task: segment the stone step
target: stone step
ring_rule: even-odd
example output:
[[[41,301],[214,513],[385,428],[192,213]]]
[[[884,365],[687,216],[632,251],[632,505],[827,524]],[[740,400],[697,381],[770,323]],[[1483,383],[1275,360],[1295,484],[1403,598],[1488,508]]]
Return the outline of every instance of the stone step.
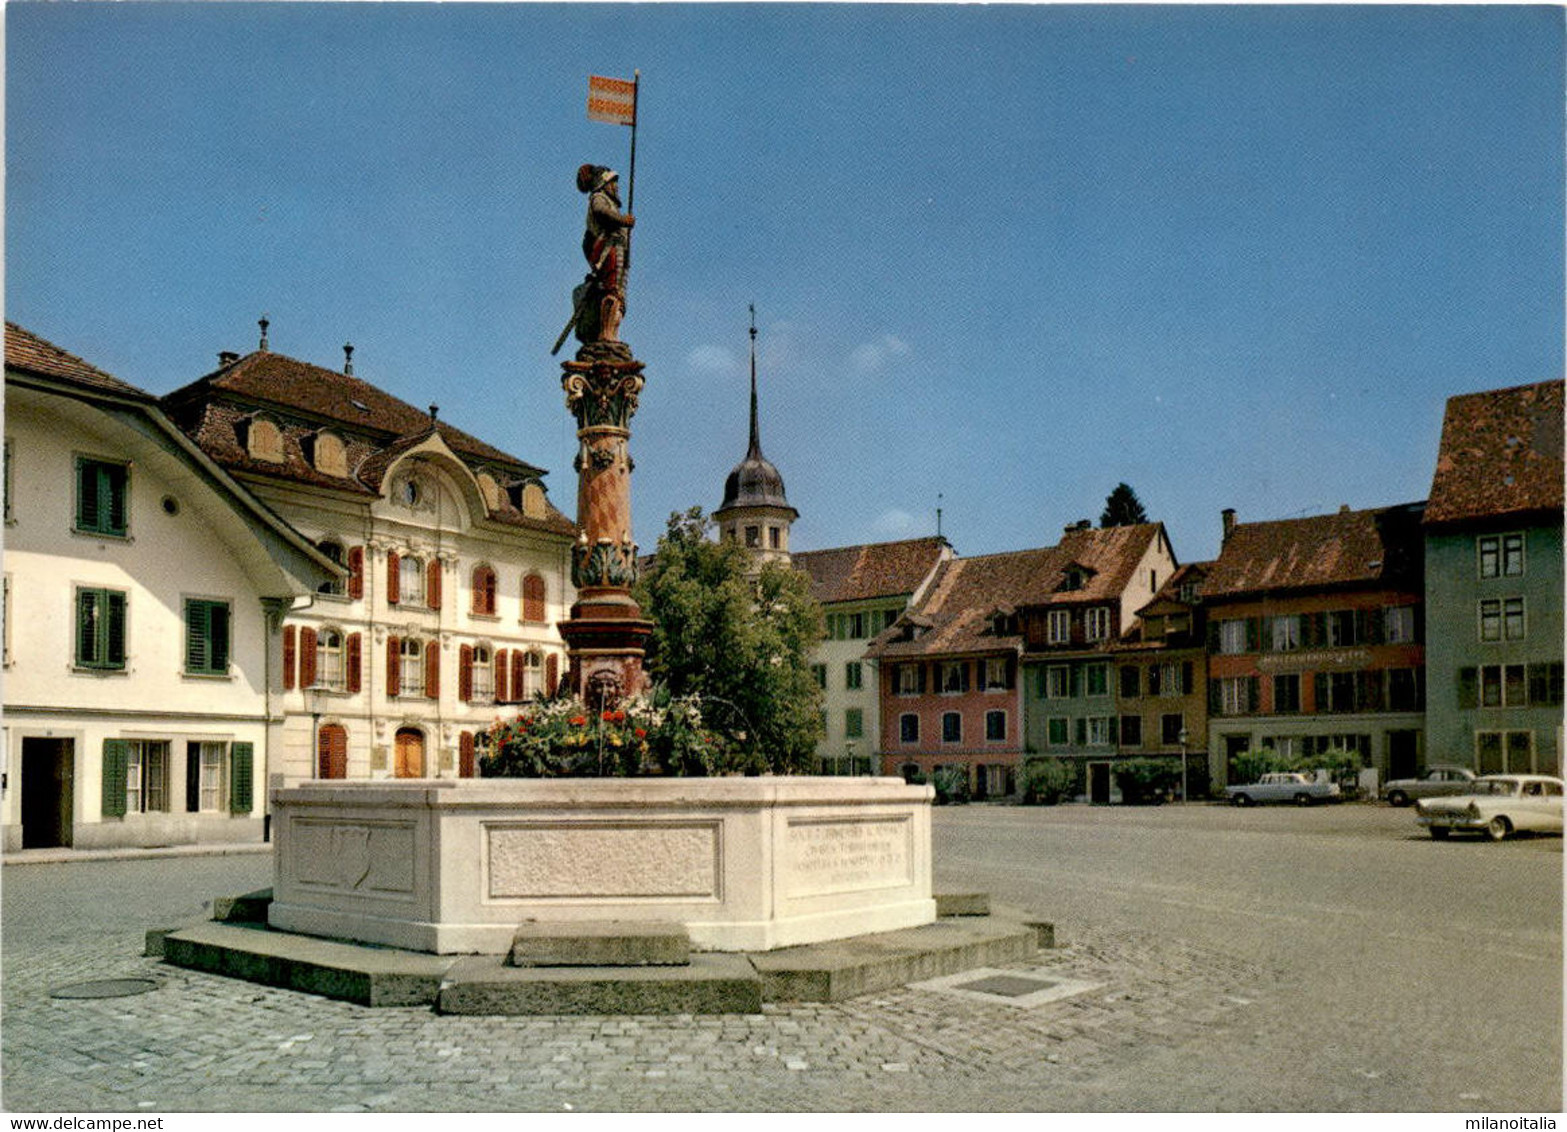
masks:
[[[976,893],[947,893],[934,895],[938,917],[962,916],[988,916],[990,912],[989,895],[983,892]]]
[[[209,922],[167,933],[162,940],[163,959],[171,964],[374,1007],[431,1005],[436,1001],[442,978],[457,958],[338,942],[248,926]]]
[[[440,986],[437,1007],[439,1013],[458,1015],[583,1015],[760,1013],[762,1004],[762,981],[746,955],[699,952],[684,966],[592,967],[513,967],[494,956],[465,957],[452,965]]]
[[[833,1002],[974,968],[1031,960],[1043,941],[1040,927],[1014,912],[982,917],[959,917],[920,927],[750,955],[763,983],[763,996],[768,1002],[797,1001]]]
[[[529,921],[519,925],[507,958],[507,965],[518,968],[682,966],[690,963],[690,942],[688,933],[682,925],[664,922],[586,921],[573,923]]]

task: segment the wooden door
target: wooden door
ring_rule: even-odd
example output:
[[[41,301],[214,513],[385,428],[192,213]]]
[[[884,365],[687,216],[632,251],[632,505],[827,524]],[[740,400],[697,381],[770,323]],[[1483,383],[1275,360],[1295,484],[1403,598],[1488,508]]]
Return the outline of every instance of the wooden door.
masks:
[[[347,764],[347,737],[345,728],[336,724],[328,724],[321,727],[318,736],[318,777],[324,779],[339,779],[346,778]]]
[[[400,778],[424,777],[424,737],[421,731],[410,728],[404,728],[397,731],[395,738],[395,775]]]

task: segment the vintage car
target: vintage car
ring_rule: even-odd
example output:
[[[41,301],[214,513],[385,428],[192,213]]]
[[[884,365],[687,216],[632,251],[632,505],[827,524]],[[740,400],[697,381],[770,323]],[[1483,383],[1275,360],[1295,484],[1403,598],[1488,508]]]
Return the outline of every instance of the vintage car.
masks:
[[[1416,803],[1417,821],[1428,829],[1433,839],[1444,839],[1452,832],[1481,832],[1497,842],[1516,832],[1563,833],[1563,780],[1555,777],[1531,775],[1492,775],[1476,779],[1468,793],[1458,796],[1428,799]]]
[[[1464,767],[1441,765],[1435,765],[1427,768],[1424,774],[1417,777],[1390,780],[1381,788],[1381,795],[1391,806],[1402,807],[1424,798],[1465,794],[1477,777],[1474,772]]]
[[[1306,774],[1293,772],[1275,772],[1262,775],[1257,783],[1240,786],[1226,786],[1225,792],[1231,804],[1242,806],[1270,802],[1292,802],[1299,805],[1307,805],[1317,802],[1341,800],[1341,791],[1337,783],[1316,781]]]

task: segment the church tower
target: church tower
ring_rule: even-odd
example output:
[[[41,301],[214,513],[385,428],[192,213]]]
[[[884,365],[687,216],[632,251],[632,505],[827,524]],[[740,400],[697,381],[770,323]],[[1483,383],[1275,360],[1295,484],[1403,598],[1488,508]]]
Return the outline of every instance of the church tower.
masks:
[[[755,310],[752,304],[750,333],[751,345],[750,370],[750,425],[749,446],[745,457],[727,476],[723,503],[712,515],[719,525],[720,539],[738,541],[757,556],[758,564],[770,560],[789,561],[789,530],[799,513],[788,503],[781,474],[762,454],[759,437],[756,365],[756,341]]]

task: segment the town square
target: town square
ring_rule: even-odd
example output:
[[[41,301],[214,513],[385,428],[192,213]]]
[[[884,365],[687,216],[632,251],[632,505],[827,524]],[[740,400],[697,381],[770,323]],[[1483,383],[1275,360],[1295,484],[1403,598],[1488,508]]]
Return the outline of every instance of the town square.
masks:
[[[1541,7],[44,4],[21,1],[8,13],[3,824],[3,1103],[9,1112],[1559,1112],[1562,1085],[1563,12]]]

